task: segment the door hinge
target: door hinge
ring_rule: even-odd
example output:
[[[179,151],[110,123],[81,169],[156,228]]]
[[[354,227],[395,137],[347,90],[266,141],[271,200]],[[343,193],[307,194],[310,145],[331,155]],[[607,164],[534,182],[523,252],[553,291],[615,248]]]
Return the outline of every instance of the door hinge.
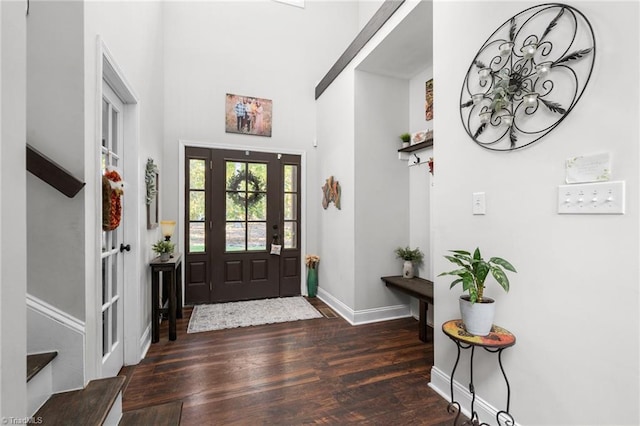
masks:
[[[212,282],[210,280],[209,286],[211,292],[212,290]]]
[[[209,229],[212,230],[212,221],[210,221],[209,224]]]
[[[212,160],[210,160],[210,170],[213,170],[213,167]]]

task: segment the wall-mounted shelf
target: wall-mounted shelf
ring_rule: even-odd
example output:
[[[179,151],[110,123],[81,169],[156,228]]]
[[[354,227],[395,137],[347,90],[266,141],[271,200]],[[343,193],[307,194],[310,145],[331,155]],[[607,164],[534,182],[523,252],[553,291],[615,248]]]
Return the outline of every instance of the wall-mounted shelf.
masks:
[[[413,162],[409,162],[408,166],[416,165],[421,163],[421,159],[414,152],[424,149],[429,148],[433,146],[433,139],[430,139],[423,142],[418,143],[404,148],[398,149],[398,159],[404,161],[409,161],[411,157],[414,159]]]
[[[423,142],[418,143],[404,148],[398,149],[399,154],[400,153],[408,153],[427,148],[433,146],[433,139],[430,139]]]

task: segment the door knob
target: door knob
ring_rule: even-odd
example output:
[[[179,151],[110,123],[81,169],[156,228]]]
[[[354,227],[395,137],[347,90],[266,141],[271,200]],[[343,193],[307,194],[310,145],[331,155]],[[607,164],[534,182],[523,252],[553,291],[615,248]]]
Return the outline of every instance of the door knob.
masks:
[[[125,249],[128,253],[131,249],[130,243],[125,246],[125,245],[121,243],[120,246],[119,250],[121,253],[125,251]]]

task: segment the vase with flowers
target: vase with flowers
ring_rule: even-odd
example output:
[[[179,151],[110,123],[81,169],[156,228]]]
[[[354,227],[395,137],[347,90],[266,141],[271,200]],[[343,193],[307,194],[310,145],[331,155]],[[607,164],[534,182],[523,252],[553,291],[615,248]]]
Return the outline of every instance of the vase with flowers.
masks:
[[[315,297],[317,293],[318,283],[318,265],[321,258],[317,255],[306,255],[305,262],[308,269],[307,280],[308,297]]]

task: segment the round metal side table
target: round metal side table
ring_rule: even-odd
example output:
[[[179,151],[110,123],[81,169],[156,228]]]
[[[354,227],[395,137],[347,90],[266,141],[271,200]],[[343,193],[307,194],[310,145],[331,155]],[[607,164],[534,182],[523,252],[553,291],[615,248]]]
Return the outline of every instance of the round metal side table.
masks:
[[[486,425],[486,423],[480,423],[477,413],[474,408],[476,396],[473,380],[473,364],[475,348],[476,346],[484,348],[488,352],[498,354],[498,362],[507,387],[507,398],[506,409],[498,412],[496,416],[496,420],[499,425],[514,425],[515,423],[513,418],[509,412],[510,402],[510,385],[503,367],[501,357],[503,350],[516,344],[516,339],[514,335],[506,329],[493,325],[490,333],[486,336],[477,336],[467,332],[461,319],[456,319],[445,322],[442,327],[443,332],[457,345],[457,357],[451,375],[450,383],[451,401],[448,407],[450,413],[458,412],[453,424],[456,424],[460,415],[460,403],[454,400],[454,396],[453,387],[454,375],[460,359],[461,349],[471,349],[470,364],[470,378],[469,391],[472,395],[471,408],[471,417],[469,421],[464,423],[464,425]]]

